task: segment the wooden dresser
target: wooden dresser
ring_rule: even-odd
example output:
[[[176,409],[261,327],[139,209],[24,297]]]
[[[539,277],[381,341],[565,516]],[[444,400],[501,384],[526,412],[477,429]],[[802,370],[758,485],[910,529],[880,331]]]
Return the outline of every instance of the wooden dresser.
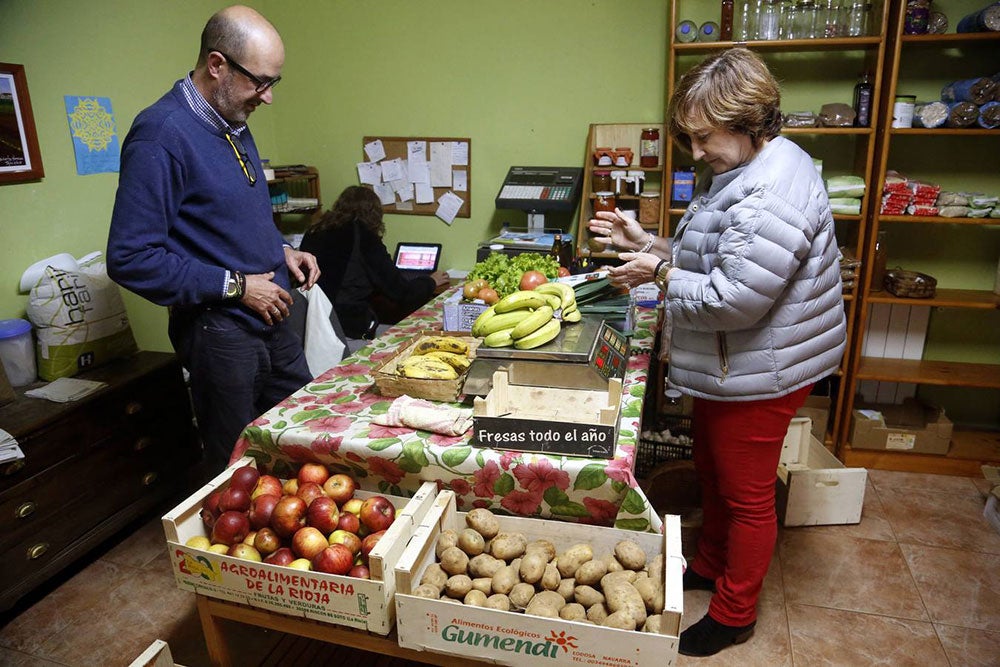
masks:
[[[18,599],[132,521],[188,487],[188,472],[201,456],[179,362],[169,353],[143,352],[82,374],[78,377],[106,382],[109,386],[78,401],[63,404],[24,396],[22,387],[15,401],[0,408],[0,426],[17,439],[26,458],[0,466],[0,563],[0,612],[11,607]]]

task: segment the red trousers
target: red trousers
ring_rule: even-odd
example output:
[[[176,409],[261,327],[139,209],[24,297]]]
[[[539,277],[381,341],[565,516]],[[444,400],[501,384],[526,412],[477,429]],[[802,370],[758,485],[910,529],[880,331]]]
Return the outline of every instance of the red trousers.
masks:
[[[811,391],[811,385],[779,398],[742,402],[725,402],[695,398],[693,410],[693,456],[700,486],[703,515],[703,526],[698,545],[698,553],[690,565],[696,573],[715,580],[716,591],[711,600],[708,613],[714,620],[729,626],[745,626],[756,619],[756,604],[774,550],[777,533],[775,502],[776,473],[783,441],[791,419]]]

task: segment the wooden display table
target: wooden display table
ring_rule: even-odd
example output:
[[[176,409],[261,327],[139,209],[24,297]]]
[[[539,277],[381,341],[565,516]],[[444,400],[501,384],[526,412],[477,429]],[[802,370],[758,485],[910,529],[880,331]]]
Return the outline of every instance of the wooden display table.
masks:
[[[233,664],[219,620],[228,620],[362,650],[381,655],[400,658],[433,665],[446,666],[480,666],[485,663],[460,658],[450,655],[404,649],[398,645],[395,630],[385,637],[358,630],[255,608],[235,603],[197,595],[197,606],[209,654],[212,664],[221,667],[228,667]]]

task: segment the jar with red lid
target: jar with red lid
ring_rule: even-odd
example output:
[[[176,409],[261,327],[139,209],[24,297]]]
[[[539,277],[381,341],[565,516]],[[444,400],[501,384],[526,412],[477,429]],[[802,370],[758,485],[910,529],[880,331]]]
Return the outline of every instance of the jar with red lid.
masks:
[[[593,170],[593,177],[592,190],[595,192],[602,192],[611,191],[613,187],[611,175],[611,170]]]
[[[657,167],[659,163],[659,155],[660,133],[659,128],[643,128],[640,138],[640,166],[645,167]]]
[[[593,209],[595,214],[602,211],[614,212],[616,205],[616,198],[614,192],[610,191],[594,192]]]

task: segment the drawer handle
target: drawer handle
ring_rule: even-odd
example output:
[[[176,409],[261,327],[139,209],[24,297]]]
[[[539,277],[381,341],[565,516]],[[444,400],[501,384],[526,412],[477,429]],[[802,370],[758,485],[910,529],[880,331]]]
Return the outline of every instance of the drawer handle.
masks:
[[[133,401],[126,404],[125,409],[126,415],[134,415],[138,413],[143,410],[143,404],[137,401]]]
[[[145,486],[150,486],[156,482],[158,478],[158,473],[154,472],[149,472],[144,474],[142,480],[142,484]]]
[[[28,549],[27,556],[29,560],[36,560],[45,554],[49,548],[49,544],[42,542],[34,545]]]
[[[26,501],[17,507],[15,514],[17,518],[22,519],[26,518],[34,513],[37,508],[36,504],[32,501]]]
[[[134,451],[138,452],[143,450],[150,446],[153,441],[152,437],[144,436],[137,439],[133,447]]]
[[[20,459],[13,462],[7,466],[4,470],[4,475],[9,476],[15,474],[24,468],[26,464],[26,459]]]

